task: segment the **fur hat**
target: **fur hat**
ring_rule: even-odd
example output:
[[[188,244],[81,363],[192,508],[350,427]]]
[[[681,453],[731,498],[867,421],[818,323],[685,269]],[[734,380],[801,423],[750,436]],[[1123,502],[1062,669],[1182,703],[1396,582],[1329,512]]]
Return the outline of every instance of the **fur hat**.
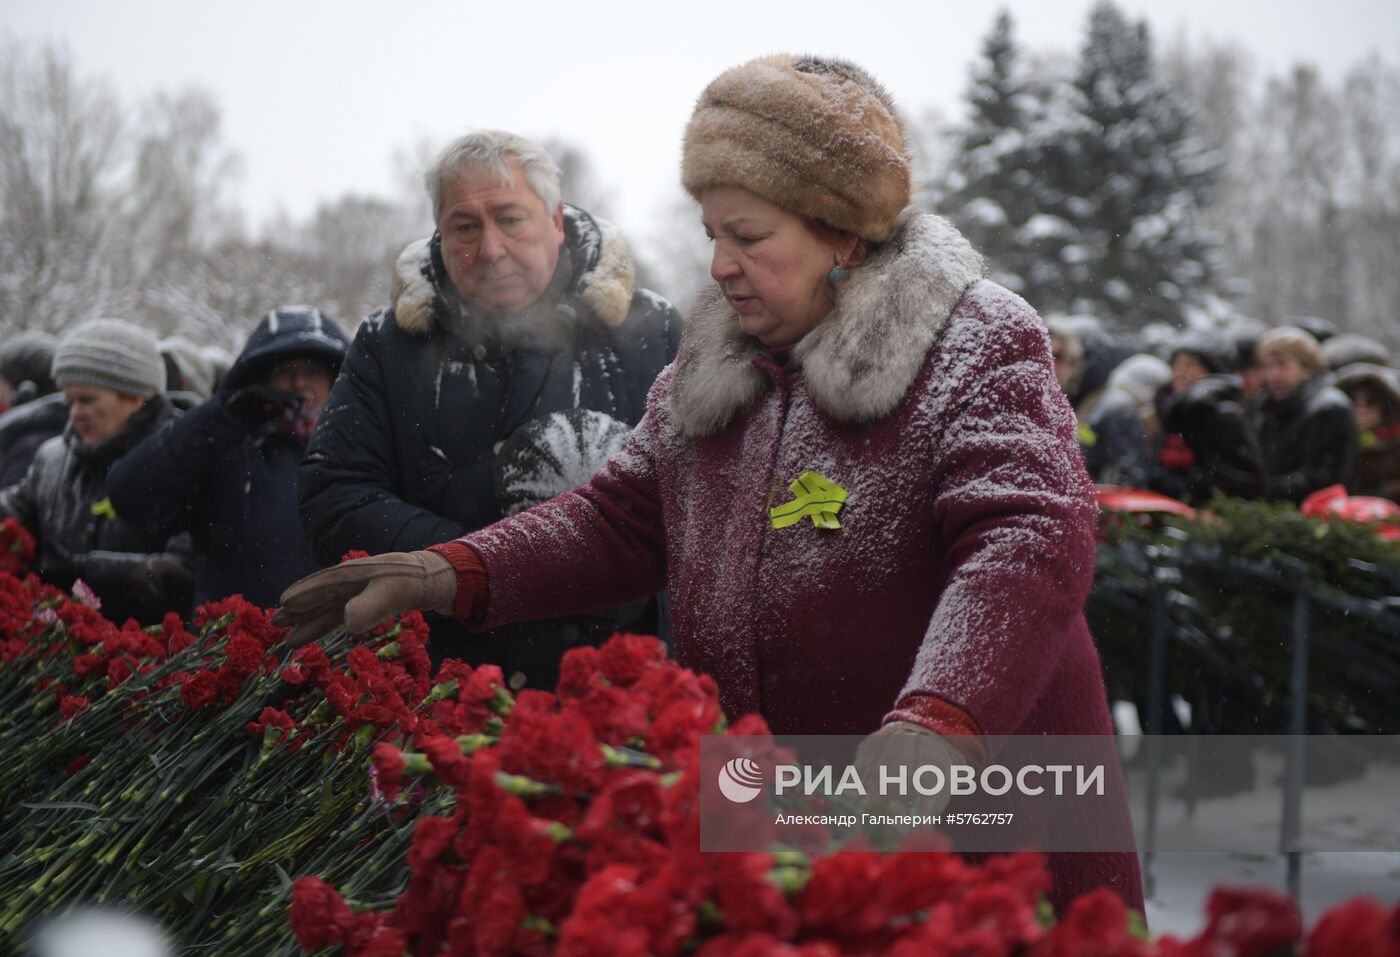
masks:
[[[731,186],[744,188],[796,214],[876,242],[885,240],[911,196],[911,162],[900,115],[887,91],[859,66],[834,58],[779,54],[755,59],[721,73],[702,93],[683,136],[682,183],[696,200],[707,187]]]
[[[53,377],[60,388],[71,384],[101,387],[146,399],[165,389],[166,369],[155,338],[143,329],[124,321],[112,319],[97,319],[82,324],[65,335],[58,344],[53,361]]]

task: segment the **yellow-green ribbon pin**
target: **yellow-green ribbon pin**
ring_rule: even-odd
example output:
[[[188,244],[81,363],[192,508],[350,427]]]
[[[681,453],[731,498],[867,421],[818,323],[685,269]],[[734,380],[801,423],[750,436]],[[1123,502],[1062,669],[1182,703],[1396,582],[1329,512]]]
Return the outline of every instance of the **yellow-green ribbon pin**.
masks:
[[[105,498],[91,505],[91,515],[98,517],[106,517],[114,520],[117,518],[117,514],[109,498]]]
[[[836,516],[849,496],[845,489],[815,472],[807,471],[791,482],[789,488],[796,497],[793,501],[769,509],[768,513],[774,528],[779,529],[798,523],[805,517],[809,517],[817,528],[837,529],[841,526]]]

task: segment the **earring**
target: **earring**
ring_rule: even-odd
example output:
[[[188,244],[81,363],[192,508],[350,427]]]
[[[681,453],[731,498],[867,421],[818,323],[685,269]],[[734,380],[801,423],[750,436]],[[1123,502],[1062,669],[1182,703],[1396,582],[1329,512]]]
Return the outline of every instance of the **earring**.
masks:
[[[828,274],[828,281],[834,284],[841,282],[848,276],[848,270],[838,265],[832,268]]]

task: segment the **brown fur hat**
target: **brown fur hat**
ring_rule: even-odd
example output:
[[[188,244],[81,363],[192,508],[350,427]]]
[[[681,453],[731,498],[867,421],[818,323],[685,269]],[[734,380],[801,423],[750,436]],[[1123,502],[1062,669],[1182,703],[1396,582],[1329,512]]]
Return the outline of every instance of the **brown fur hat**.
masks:
[[[703,91],[684,134],[682,184],[698,200],[703,188],[734,185],[748,190],[796,214],[879,243],[889,236],[896,218],[909,202],[911,193],[911,162],[900,115],[887,91],[860,67],[840,59],[780,54],[755,59],[724,72]]]

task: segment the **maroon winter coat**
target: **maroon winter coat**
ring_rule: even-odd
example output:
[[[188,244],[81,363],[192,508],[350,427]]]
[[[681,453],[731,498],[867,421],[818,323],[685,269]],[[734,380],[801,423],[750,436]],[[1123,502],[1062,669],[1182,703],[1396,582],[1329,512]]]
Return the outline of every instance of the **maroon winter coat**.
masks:
[[[956,230],[937,216],[908,212],[894,236],[840,286],[834,311],[780,363],[742,330],[726,301],[713,291],[686,324],[678,360],[661,374],[626,449],[582,488],[464,538],[485,565],[491,598],[482,626],[612,607],[669,587],[677,661],[716,678],[727,715],[761,712],[776,733],[864,734],[876,730],[895,706],[927,695],[963,710],[984,734],[1112,734],[1100,664],[1082,613],[1094,568],[1095,502],[1076,441],[1073,416],[1055,380],[1045,329],[1030,305],[982,276],[982,261]],[[1142,901],[1135,855],[1052,855],[1057,906],[1074,893],[1107,882],[1139,909]],[[791,499],[788,483],[812,470],[848,490],[838,530],[819,529],[810,521],[775,530],[767,509]]]

